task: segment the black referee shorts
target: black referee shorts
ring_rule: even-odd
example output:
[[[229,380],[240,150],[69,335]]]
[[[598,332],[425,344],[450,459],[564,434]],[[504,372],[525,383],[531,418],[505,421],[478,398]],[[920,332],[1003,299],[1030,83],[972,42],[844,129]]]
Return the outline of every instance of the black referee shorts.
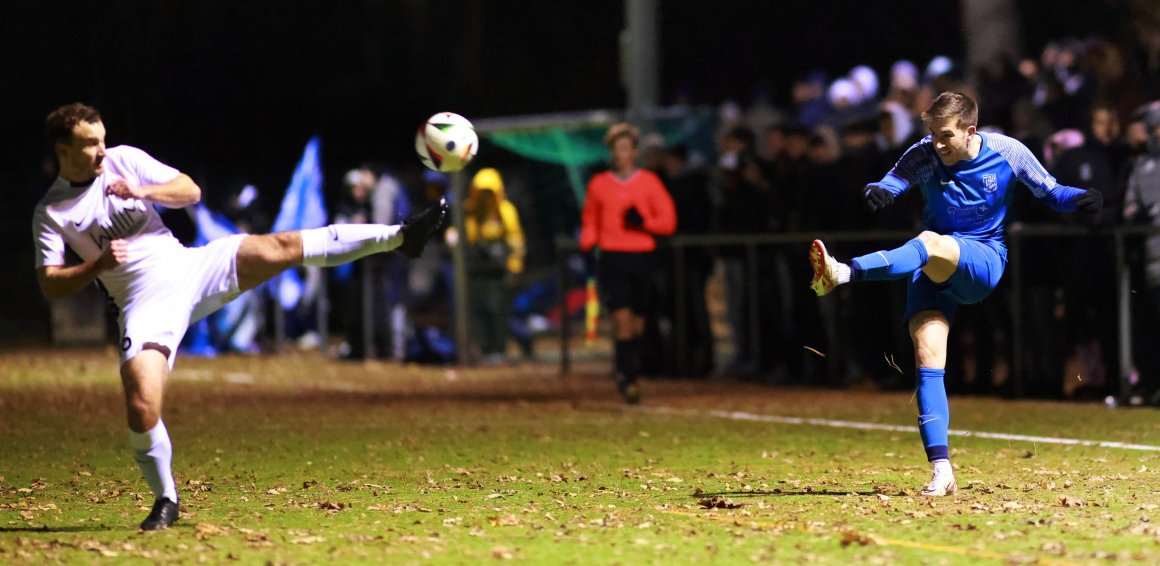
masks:
[[[599,269],[600,292],[603,303],[611,311],[627,308],[638,314],[647,313],[654,299],[654,277],[656,270],[654,252],[613,252],[603,251],[600,258]]]

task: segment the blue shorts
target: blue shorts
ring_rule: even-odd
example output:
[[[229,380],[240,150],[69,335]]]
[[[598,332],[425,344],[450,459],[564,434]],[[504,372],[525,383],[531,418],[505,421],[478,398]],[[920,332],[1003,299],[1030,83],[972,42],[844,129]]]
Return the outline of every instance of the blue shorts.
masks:
[[[949,322],[953,322],[956,305],[977,303],[987,297],[998,284],[1006,265],[1006,257],[998,250],[983,242],[952,236],[960,246],[960,254],[957,269],[948,280],[942,283],[935,283],[920,269],[915,271],[907,290],[907,305],[904,322],[908,322],[913,316],[922,311],[933,310],[941,312]]]

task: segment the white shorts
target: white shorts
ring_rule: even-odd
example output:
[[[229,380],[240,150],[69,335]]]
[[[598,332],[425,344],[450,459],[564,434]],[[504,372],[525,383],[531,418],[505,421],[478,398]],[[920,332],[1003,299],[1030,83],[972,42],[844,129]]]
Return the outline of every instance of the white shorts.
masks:
[[[215,240],[198,248],[180,248],[159,262],[142,290],[134,293],[130,302],[121,308],[118,320],[120,331],[121,364],[125,363],[144,349],[155,349],[167,356],[170,369],[173,368],[178,347],[190,323],[198,320],[217,310],[239,295],[236,255],[245,234],[237,234]]]

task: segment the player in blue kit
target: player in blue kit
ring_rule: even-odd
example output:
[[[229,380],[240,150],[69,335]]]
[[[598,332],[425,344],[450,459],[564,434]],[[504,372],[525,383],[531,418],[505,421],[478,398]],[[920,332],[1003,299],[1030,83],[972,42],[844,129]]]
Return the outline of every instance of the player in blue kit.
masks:
[[[1102,206],[1101,192],[1059,185],[1021,142],[1001,134],[976,132],[978,109],[974,99],[960,93],[946,92],[937,97],[921,118],[931,134],[907,149],[891,171],[879,181],[865,186],[864,199],[871,213],[884,208],[909,189],[916,186],[924,196],[923,226],[927,229],[901,247],[856,257],[848,264],[834,260],[820,240],[812,242],[809,255],[814,274],[810,287],[821,297],[839,285],[853,281],[881,281],[909,278],[905,318],[916,351],[918,426],[934,474],[922,494],[928,496],[943,496],[957,491],[948,446],[949,409],[943,380],[949,331],[956,305],[977,303],[989,295],[998,283],[1007,263],[1004,222],[1018,181],[1030,189],[1033,195],[1059,211],[1097,213]]]

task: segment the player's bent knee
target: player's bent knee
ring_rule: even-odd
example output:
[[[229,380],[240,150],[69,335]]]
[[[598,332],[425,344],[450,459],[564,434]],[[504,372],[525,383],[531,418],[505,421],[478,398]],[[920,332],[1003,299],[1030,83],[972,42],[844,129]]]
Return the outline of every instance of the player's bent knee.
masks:
[[[155,426],[160,419],[160,410],[156,405],[143,397],[143,396],[131,396],[127,401],[128,422],[130,429],[135,432],[142,433],[147,432]]]
[[[959,247],[958,243],[953,237],[936,234],[924,241],[929,257],[950,261],[957,262],[959,255]]]

